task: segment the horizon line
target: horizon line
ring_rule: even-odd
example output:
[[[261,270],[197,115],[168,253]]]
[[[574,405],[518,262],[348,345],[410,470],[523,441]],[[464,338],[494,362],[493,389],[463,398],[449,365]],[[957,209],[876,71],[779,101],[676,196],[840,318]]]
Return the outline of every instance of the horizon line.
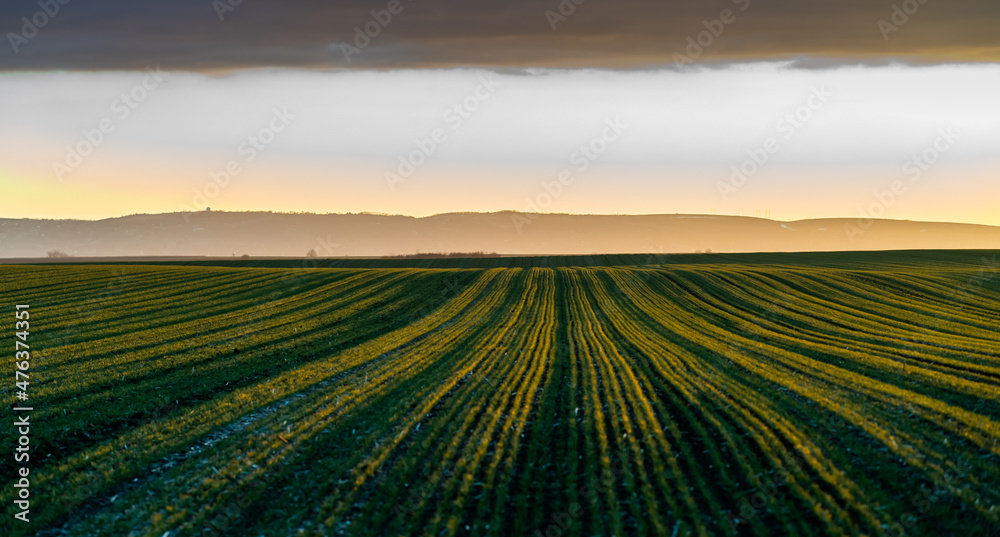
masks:
[[[513,210],[483,211],[451,211],[421,216],[396,213],[386,213],[375,211],[367,211],[336,213],[318,213],[307,211],[291,211],[257,210],[231,211],[224,210],[178,211],[159,213],[135,213],[91,219],[75,218],[27,217],[8,217],[0,216],[0,220],[13,221],[21,220],[30,221],[97,222],[140,216],[159,216],[205,214],[264,214],[314,216],[362,216],[395,217],[417,219],[426,219],[444,216],[459,215],[491,215],[512,214],[546,216],[597,217],[692,217],[760,220],[785,223],[830,220],[860,220],[859,216],[836,216],[814,217],[785,220],[760,216],[710,213],[573,213],[551,212],[532,212]],[[877,218],[865,218],[874,222],[906,222],[936,224],[971,225],[996,228],[1000,228],[1000,225],[975,222],[970,222]]]

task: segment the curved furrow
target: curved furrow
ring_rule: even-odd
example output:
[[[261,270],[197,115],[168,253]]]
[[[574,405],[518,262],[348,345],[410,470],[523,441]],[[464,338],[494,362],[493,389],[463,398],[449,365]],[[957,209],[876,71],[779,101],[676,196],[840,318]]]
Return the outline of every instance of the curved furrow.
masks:
[[[966,330],[970,330],[977,336],[989,337],[996,334],[982,319],[969,317],[958,308],[953,314],[955,319],[968,319],[970,324],[948,330],[942,320],[948,317],[942,315],[940,308],[947,307],[947,302],[919,305],[915,302],[900,301],[906,307],[895,307],[880,305],[880,300],[886,300],[886,296],[875,289],[868,289],[863,293],[858,291],[859,285],[851,286],[845,283],[843,287],[832,285],[836,275],[820,277],[809,273],[780,273],[766,276],[768,278],[800,291],[811,300],[819,302],[852,318],[869,318],[895,328],[933,327],[933,335],[942,335],[961,339],[966,338]],[[927,309],[930,305],[935,309]]]
[[[307,511],[297,514],[303,527],[322,534],[326,529],[349,521],[345,519],[353,507],[355,497],[377,481],[374,476],[383,472],[383,465],[395,456],[396,449],[405,444],[435,410],[441,408],[455,408],[445,405],[478,365],[482,365],[482,360],[464,355],[460,350],[470,338],[480,342],[493,331],[483,326],[483,319],[498,319],[504,312],[499,308],[507,294],[511,274],[502,274],[494,292],[474,310],[457,318],[454,326],[428,339],[419,346],[409,351],[414,357],[405,360],[431,365],[440,364],[446,368],[416,384],[430,391],[416,400],[417,408],[410,404],[401,404],[399,398],[386,398],[394,406],[391,413],[399,419],[390,421],[394,428],[392,432],[374,430],[365,434],[368,439],[377,442],[372,453],[366,456],[362,451],[338,460],[328,476],[337,480],[313,487],[313,494],[326,489],[326,499]],[[451,332],[461,329],[456,335]],[[408,391],[400,388],[401,393]]]
[[[712,351],[701,346],[697,340],[691,340],[701,352],[700,356],[674,342],[676,335],[690,336],[691,332],[664,315],[669,314],[659,305],[649,301],[639,286],[640,282],[630,281],[618,274],[612,276],[618,286],[625,294],[624,299],[634,304],[642,313],[635,312],[626,319],[646,319],[654,325],[636,326],[628,321],[618,325],[624,338],[638,345],[637,350],[647,356],[659,375],[671,383],[664,390],[683,388],[687,405],[682,401],[677,402],[681,408],[688,406],[700,410],[701,418],[727,439],[727,445],[745,448],[734,452],[738,463],[754,490],[764,490],[768,484],[759,479],[761,473],[749,456],[755,452],[765,456],[785,478],[805,504],[837,511],[844,509],[832,502],[825,492],[812,493],[808,491],[814,478],[801,472],[794,458],[774,457],[774,453],[788,453],[787,448],[801,442],[785,440],[770,426],[764,424],[770,415],[766,401],[757,400],[746,402],[734,397],[748,394],[740,384],[709,366],[705,354]],[[756,446],[746,446],[741,437],[749,433],[756,442]],[[825,466],[815,477],[829,476],[829,466]],[[754,525],[756,520],[741,520],[737,525],[748,523]],[[736,426],[727,431],[727,418]],[[714,456],[714,464],[722,467],[723,462]],[[740,513],[729,513],[736,519]],[[716,412],[709,411],[712,405],[716,408]],[[711,436],[701,433],[711,442]],[[662,337],[665,333],[673,337]]]
[[[791,325],[772,322],[759,313],[768,307],[767,297],[750,294],[730,287],[725,293],[706,294],[705,300],[720,310],[730,313],[738,320],[742,332],[775,340],[793,341],[794,345],[821,353],[830,349],[850,349],[854,354],[840,354],[842,358],[853,358],[860,352],[864,352],[864,359],[856,364],[871,376],[899,371],[905,375],[905,383],[914,384],[914,375],[926,382],[920,384],[927,390],[946,387],[958,394],[973,396],[978,400],[1000,398],[996,388],[1000,383],[1000,370],[934,356],[923,352],[911,351],[904,355],[899,354],[898,339],[870,335],[863,335],[842,328],[832,329],[834,325],[824,322],[822,312],[812,311],[813,317],[800,314],[789,308],[784,310],[783,321],[795,320],[802,324]],[[690,286],[705,286],[706,279],[699,282],[690,282]],[[891,377],[881,376],[881,380],[890,381]],[[788,333],[794,333],[794,341],[789,338]],[[955,376],[960,370],[962,377]],[[746,289],[746,283],[741,288]]]
[[[190,321],[214,315],[234,313],[259,303],[262,290],[275,283],[272,275],[247,272],[238,274],[241,278],[226,280],[222,286],[217,281],[207,286],[203,280],[188,278],[189,285],[197,283],[197,288],[187,289],[183,286],[171,285],[172,293],[167,297],[150,298],[140,306],[132,302],[113,308],[109,307],[115,302],[109,300],[103,310],[114,311],[114,316],[108,317],[93,316],[86,323],[93,324],[98,320],[104,328],[100,334],[104,339],[131,335],[138,330],[177,326]],[[71,321],[61,324],[53,323],[54,319],[47,319],[46,324],[52,329],[60,330],[59,342],[61,346],[92,341],[94,333],[86,331],[62,335],[66,328],[78,326],[83,320],[76,313],[69,315]],[[329,279],[334,281],[349,276],[346,272]],[[213,300],[221,294],[227,297],[226,301]],[[157,297],[155,288],[151,293]]]
[[[56,469],[42,474],[39,483],[58,478],[73,484],[73,494],[63,496],[63,506],[70,507],[107,488],[110,484],[129,478],[154,461],[180,449],[217,428],[280,401],[289,396],[365,363],[439,328],[475,300],[498,274],[483,272],[476,282],[439,310],[418,321],[350,348],[341,349],[334,354],[196,405],[181,413],[176,412],[167,417],[134,428],[122,436],[103,442],[61,461]],[[61,512],[53,512],[49,518],[56,518]],[[185,431],[182,436],[173,431]],[[136,446],[143,448],[136,452]]]
[[[928,434],[925,427],[889,432],[879,427],[877,423],[865,417],[872,409],[847,396],[851,392],[866,395],[891,409],[905,400],[916,415],[959,437],[963,437],[995,454],[1000,447],[997,437],[997,424],[987,418],[915,393],[888,385],[831,365],[811,360],[803,356],[766,343],[748,339],[710,325],[703,325],[695,328],[704,333],[705,345],[723,351],[723,346],[716,344],[716,338],[726,338],[751,351],[744,357],[733,357],[741,365],[806,398],[811,398],[867,432],[914,467],[923,469],[937,485],[948,490],[985,516],[992,518],[997,516],[989,504],[983,504],[972,490],[953,486],[946,477],[942,468],[947,460],[935,453],[935,462],[926,462],[927,455],[934,453],[921,438]],[[998,469],[984,462],[979,462],[979,456],[972,456],[966,462],[975,466],[987,475],[995,474]],[[885,415],[884,423],[897,423],[898,416]],[[782,364],[780,369],[770,369],[765,363]],[[987,497],[995,495],[982,488],[981,493]],[[827,383],[829,387],[822,390],[817,382]],[[802,379],[801,374],[808,374],[809,381]],[[904,442],[897,441],[896,437],[904,438]]]
[[[791,336],[771,333],[767,342],[740,337],[741,344],[754,345],[759,348],[779,349],[776,344],[783,343],[782,352],[795,358],[790,362],[786,362],[791,368],[823,372],[818,377],[840,383],[846,380],[850,389],[872,396],[876,399],[890,404],[899,400],[900,394],[908,394],[902,399],[911,401],[918,406],[917,413],[950,431],[965,437],[982,447],[995,452],[1000,448],[997,444],[998,423],[991,419],[918,392],[863,375],[839,365],[834,365],[832,360],[824,362],[807,359],[799,353],[802,347],[809,347],[808,343],[799,341]],[[699,297],[703,304],[714,312],[715,316],[734,326],[740,323],[728,308],[718,306],[704,296],[708,293],[696,287],[680,285],[688,297]],[[877,361],[872,355],[851,355],[843,349],[825,349],[826,353],[845,354],[849,359]],[[939,380],[951,386],[968,386],[973,384],[949,376]],[[977,390],[977,395],[993,398],[1000,395],[988,388]],[[754,327],[743,324],[748,330],[753,331]],[[713,325],[712,331],[720,330]],[[736,337],[734,333],[727,332],[732,337]]]

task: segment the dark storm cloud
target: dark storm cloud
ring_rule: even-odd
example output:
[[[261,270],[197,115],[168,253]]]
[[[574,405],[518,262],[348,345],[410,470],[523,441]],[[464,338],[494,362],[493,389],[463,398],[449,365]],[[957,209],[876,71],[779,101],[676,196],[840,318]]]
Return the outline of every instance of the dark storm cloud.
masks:
[[[0,30],[5,38],[0,47],[0,70],[72,69],[133,69],[158,64],[167,69],[226,70],[254,67],[373,68],[459,66],[642,67],[674,63],[678,53],[699,61],[810,57],[844,58],[856,63],[886,56],[922,61],[1000,61],[1000,3],[990,0],[805,1],[801,0],[690,0],[667,2],[637,0],[537,0],[400,0],[398,11],[383,29],[370,12],[386,10],[390,1],[241,0],[178,0],[164,1],[7,0],[0,5]],[[702,45],[692,45],[709,22],[719,19],[724,9],[732,12],[729,24],[710,24],[719,35],[702,34]],[[380,35],[358,38],[356,29],[367,26]]]

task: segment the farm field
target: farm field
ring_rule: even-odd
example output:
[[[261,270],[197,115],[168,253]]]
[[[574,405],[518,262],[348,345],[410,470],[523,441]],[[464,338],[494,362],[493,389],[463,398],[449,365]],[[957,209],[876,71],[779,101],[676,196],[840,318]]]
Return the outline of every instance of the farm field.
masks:
[[[422,260],[232,261],[146,264],[0,265],[0,291],[7,313],[22,302],[31,305],[31,524],[14,526],[13,456],[0,457],[4,514],[0,535],[79,536],[587,536],[893,535],[1000,536],[1000,269],[995,252],[877,252],[841,254],[660,255]],[[0,428],[4,447],[17,444],[13,426]],[[2,337],[13,347],[14,319],[8,314]],[[18,403],[10,386],[3,392],[8,410]]]

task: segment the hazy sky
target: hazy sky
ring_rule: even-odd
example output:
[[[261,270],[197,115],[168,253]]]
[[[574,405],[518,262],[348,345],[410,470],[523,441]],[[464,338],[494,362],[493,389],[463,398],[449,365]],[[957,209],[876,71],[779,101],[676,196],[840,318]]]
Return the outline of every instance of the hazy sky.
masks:
[[[185,1],[68,3],[50,17],[34,2],[11,1],[0,6],[0,28],[8,33],[0,59],[0,217],[92,218],[193,209],[347,212],[370,211],[422,215],[453,211],[533,210],[546,212],[755,214],[766,209],[776,219],[869,215],[895,218],[1000,224],[998,167],[1000,136],[998,3],[937,0],[892,3],[735,0],[712,2],[476,2],[441,1],[322,2],[245,0],[242,4]]]

